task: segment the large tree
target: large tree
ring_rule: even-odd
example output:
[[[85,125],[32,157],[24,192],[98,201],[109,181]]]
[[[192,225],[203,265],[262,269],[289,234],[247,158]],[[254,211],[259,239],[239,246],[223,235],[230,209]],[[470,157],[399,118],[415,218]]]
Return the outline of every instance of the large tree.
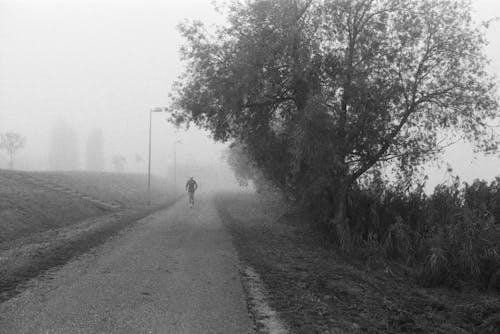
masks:
[[[320,195],[327,199],[328,221],[346,246],[350,243],[349,225],[346,219],[346,203],[349,190],[366,172],[390,163],[405,175],[411,175],[417,166],[437,157],[446,140],[468,139],[478,151],[495,151],[498,141],[488,123],[497,116],[496,88],[486,71],[484,26],[472,22],[470,0],[251,0],[243,2],[235,2],[228,7],[228,23],[211,33],[199,22],[181,26],[181,32],[188,41],[182,51],[187,64],[186,73],[178,83],[173,107],[177,110],[175,118],[178,123],[192,122],[211,131],[216,139],[238,141],[267,178],[285,191],[306,199]]]
[[[18,133],[12,132],[8,132],[0,134],[0,148],[6,151],[9,157],[9,168],[13,170],[14,162],[14,157],[17,152],[25,146],[26,142],[26,138]]]

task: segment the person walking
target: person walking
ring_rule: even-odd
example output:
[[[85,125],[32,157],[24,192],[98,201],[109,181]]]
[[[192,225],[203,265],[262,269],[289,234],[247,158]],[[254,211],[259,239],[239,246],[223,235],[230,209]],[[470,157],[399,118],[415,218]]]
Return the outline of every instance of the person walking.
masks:
[[[190,207],[193,207],[194,205],[194,194],[198,187],[197,183],[196,182],[192,176],[191,176],[189,180],[187,181],[186,186],[186,191],[188,192],[189,196],[189,203]]]

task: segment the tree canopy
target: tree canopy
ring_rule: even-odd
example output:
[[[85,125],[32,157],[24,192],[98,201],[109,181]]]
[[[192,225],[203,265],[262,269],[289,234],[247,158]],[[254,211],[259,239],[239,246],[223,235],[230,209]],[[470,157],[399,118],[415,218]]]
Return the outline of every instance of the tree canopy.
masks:
[[[283,190],[308,199],[311,194],[329,193],[340,218],[345,215],[344,201],[349,189],[366,172],[390,163],[406,175],[411,175],[415,168],[436,157],[447,142],[461,138],[470,141],[478,151],[493,152],[497,149],[498,139],[489,124],[497,117],[498,105],[494,80],[486,71],[487,59],[484,54],[485,38],[485,24],[477,24],[472,20],[470,0],[251,0],[243,2],[233,2],[227,9],[227,24],[210,33],[201,22],[181,25],[180,30],[187,42],[181,51],[187,64],[185,73],[176,86],[174,97],[175,120],[179,123],[192,122],[211,131],[216,140],[237,141],[266,177]]]

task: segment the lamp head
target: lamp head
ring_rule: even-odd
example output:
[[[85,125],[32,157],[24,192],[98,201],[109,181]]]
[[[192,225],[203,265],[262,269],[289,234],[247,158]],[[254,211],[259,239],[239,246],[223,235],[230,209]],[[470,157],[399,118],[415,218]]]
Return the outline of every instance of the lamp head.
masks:
[[[151,112],[161,112],[166,111],[166,108],[158,107],[151,107]]]

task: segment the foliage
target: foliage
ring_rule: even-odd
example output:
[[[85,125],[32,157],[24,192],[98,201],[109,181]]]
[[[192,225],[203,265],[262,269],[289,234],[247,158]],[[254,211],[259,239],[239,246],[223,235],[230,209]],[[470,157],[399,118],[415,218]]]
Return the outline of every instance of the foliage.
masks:
[[[245,153],[244,146],[238,143],[232,143],[224,153],[223,157],[233,171],[236,179],[240,186],[248,186],[250,180],[257,178],[256,174],[257,170],[252,162]]]
[[[180,30],[188,42],[181,51],[187,63],[186,72],[178,83],[173,108],[178,111],[173,115],[178,124],[192,122],[211,131],[215,139],[236,141],[242,145],[248,158],[261,171],[263,176],[291,197],[312,205],[320,205],[324,220],[349,245],[351,232],[345,218],[347,194],[355,188],[365,174],[376,169],[394,167],[403,181],[416,172],[419,165],[438,156],[442,147],[458,137],[463,137],[473,142],[477,150],[496,151],[497,141],[487,122],[497,116],[497,103],[493,81],[485,71],[486,59],[483,52],[485,41],[483,28],[472,21],[470,2],[465,0],[378,0],[254,0],[233,3],[228,8],[228,23],[210,34],[200,21],[180,26]]]
[[[275,187],[269,183],[261,171],[249,157],[246,152],[246,148],[244,144],[237,142],[233,142],[226,150],[223,157],[233,171],[236,179],[240,186],[248,186],[250,181],[254,184],[256,191],[260,193],[265,192],[274,191]]]
[[[458,286],[463,282],[475,282],[477,286],[499,288],[497,280],[500,273],[500,245],[498,241],[500,237],[500,217],[493,214],[500,211],[500,201],[497,200],[500,195],[499,179],[489,183],[477,180],[472,183],[461,186],[458,179],[454,179],[450,185],[438,185],[429,197],[419,189],[412,192],[399,192],[377,178],[368,187],[352,192],[348,213],[352,229],[357,237],[357,246],[362,248],[367,247],[373,251],[378,247],[379,252],[389,258],[403,260],[408,264],[419,268],[419,278],[422,283],[429,286],[443,284]]]
[[[5,150],[8,155],[10,160],[9,163],[9,168],[13,170],[14,162],[13,158],[15,154],[26,145],[26,138],[18,133],[12,132],[0,133],[0,149]]]

